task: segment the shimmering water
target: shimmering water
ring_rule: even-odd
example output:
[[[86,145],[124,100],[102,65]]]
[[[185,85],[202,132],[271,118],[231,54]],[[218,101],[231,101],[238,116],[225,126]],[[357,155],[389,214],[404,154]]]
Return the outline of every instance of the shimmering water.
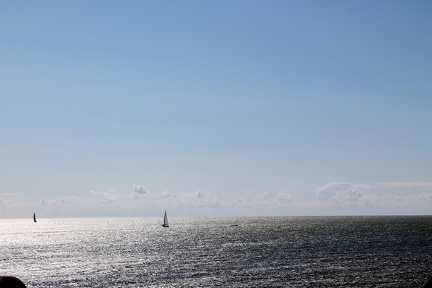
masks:
[[[420,287],[432,270],[432,216],[417,217],[296,217],[222,218],[170,218],[170,228],[162,228],[160,218],[40,219],[36,224],[30,219],[0,219],[0,275],[16,275],[29,287],[253,287]]]

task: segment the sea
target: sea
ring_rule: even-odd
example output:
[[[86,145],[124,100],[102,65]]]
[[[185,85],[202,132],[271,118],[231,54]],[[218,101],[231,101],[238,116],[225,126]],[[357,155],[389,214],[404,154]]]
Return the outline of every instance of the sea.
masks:
[[[0,219],[0,275],[14,275],[23,281],[27,287],[393,287],[421,287],[432,273],[432,216],[379,216],[353,217],[230,217],[170,218],[169,228],[161,227],[162,218],[40,218],[36,224],[32,219]]]

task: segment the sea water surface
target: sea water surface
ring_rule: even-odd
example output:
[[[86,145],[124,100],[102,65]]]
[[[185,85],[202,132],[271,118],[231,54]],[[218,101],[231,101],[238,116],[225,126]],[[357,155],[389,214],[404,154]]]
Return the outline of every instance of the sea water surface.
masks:
[[[251,217],[229,218],[170,218],[170,228],[162,228],[160,218],[120,218],[40,219],[34,224],[32,219],[0,219],[0,275],[15,275],[29,287],[421,287],[432,271],[432,216],[397,216],[393,217]]]

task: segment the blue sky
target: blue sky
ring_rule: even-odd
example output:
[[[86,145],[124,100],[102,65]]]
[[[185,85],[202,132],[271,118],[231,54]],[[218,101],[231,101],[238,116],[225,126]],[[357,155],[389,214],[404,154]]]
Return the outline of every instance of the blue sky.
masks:
[[[34,210],[44,217],[127,216],[159,216],[165,209],[178,216],[266,215],[432,214],[432,34],[431,4],[426,1],[44,1],[11,1],[0,3],[0,122],[0,217],[28,217]]]

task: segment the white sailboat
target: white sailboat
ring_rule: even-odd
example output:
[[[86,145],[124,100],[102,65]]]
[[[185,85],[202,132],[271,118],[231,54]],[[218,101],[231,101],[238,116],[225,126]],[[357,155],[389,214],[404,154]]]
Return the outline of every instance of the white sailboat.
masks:
[[[162,227],[169,227],[168,222],[168,218],[167,217],[166,210],[164,216],[164,221]]]

